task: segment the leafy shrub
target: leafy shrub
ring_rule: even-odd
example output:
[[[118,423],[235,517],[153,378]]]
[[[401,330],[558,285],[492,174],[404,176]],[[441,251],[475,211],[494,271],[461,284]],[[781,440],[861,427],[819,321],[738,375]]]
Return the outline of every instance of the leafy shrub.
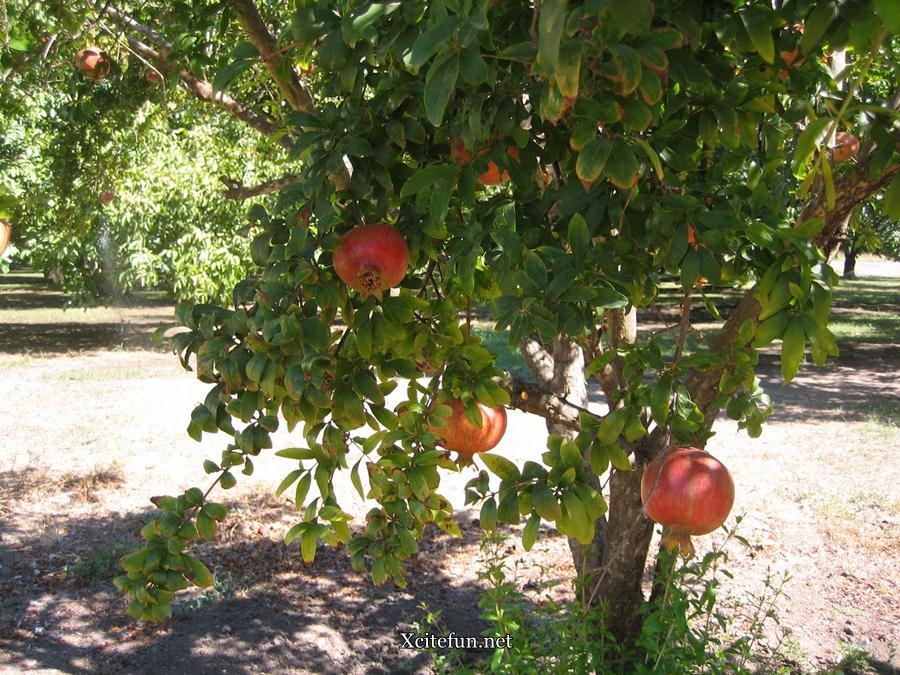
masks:
[[[506,545],[506,535],[488,531],[481,542],[482,568],[478,576],[487,586],[480,599],[481,617],[490,624],[483,635],[512,637],[512,649],[498,649],[484,657],[462,652],[432,653],[435,666],[440,672],[481,672],[504,673],[541,672],[648,673],[754,673],[764,659],[767,668],[777,661],[777,649],[764,642],[764,629],[778,622],[776,606],[786,579],[767,579],[761,592],[742,604],[730,597],[731,611],[724,612],[718,601],[722,576],[732,576],[722,567],[729,559],[725,547],[735,536],[732,530],[723,544],[700,558],[681,563],[672,553],[661,552],[658,564],[659,586],[654,590],[651,601],[642,608],[642,630],[633,647],[623,649],[604,628],[603,610],[583,601],[592,594],[588,585],[579,587],[575,600],[561,603],[553,600],[548,592],[535,600],[521,591],[510,562],[511,548]],[[424,619],[414,626],[421,632],[441,630],[440,615],[423,605]],[[539,587],[544,592],[561,582],[541,580]]]

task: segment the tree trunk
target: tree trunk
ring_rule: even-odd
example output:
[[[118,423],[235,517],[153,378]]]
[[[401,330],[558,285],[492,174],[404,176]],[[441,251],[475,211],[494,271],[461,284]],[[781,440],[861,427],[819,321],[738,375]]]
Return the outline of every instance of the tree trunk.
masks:
[[[855,268],[858,255],[858,251],[851,241],[848,240],[843,247],[844,259],[843,274],[843,278],[851,280],[856,279]]]

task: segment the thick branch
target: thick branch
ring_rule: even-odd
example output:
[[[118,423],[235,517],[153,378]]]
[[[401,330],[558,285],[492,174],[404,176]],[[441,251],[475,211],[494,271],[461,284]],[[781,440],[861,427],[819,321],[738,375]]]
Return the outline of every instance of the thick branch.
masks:
[[[545,387],[550,385],[553,379],[554,373],[554,363],[553,356],[545,346],[537,339],[532,334],[522,339],[519,347],[529,371],[535,379],[541,386]]]
[[[578,422],[580,414],[584,409],[577,405],[570,403],[564,398],[555,394],[539,385],[510,376],[501,384],[510,395],[511,401],[510,406],[528,413],[543,417],[550,421],[563,426],[574,432],[578,432]]]
[[[277,50],[276,40],[267,27],[256,6],[252,0],[232,0],[232,4],[237,14],[238,20],[250,41],[257,49],[279,90],[293,110],[315,114],[315,106],[308,87],[300,80],[292,66],[283,59]]]
[[[297,182],[300,177],[295,174],[287,174],[282,177],[253,186],[247,186],[226,176],[221,176],[219,180],[227,186],[224,195],[227,199],[242,200],[266,194],[277,192],[286,187]]]
[[[176,71],[184,85],[199,99],[213,104],[228,112],[263,134],[274,139],[277,143],[286,149],[291,149],[294,142],[292,138],[283,134],[279,128],[269,119],[240,103],[224,92],[214,90],[212,84],[205,80],[198,78],[185,68],[178,68],[172,64],[158,51],[132,36],[127,36],[127,40],[131,49],[140,56],[153,62],[163,72],[167,73]]]

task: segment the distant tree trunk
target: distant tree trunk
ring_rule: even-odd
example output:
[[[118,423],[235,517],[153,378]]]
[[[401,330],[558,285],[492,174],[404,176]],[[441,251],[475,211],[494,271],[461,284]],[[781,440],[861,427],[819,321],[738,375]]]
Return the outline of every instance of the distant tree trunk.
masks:
[[[858,256],[858,250],[851,239],[848,238],[842,246],[844,257],[843,278],[851,280],[856,278],[855,269]]]

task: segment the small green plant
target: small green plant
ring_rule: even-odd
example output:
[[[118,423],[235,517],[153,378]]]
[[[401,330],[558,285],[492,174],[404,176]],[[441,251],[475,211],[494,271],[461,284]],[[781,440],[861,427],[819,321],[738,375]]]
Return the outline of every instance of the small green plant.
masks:
[[[133,542],[126,542],[98,549],[83,557],[77,556],[63,567],[67,578],[74,578],[82,581],[103,580],[109,580],[116,576],[120,570],[119,559],[133,549]]]

